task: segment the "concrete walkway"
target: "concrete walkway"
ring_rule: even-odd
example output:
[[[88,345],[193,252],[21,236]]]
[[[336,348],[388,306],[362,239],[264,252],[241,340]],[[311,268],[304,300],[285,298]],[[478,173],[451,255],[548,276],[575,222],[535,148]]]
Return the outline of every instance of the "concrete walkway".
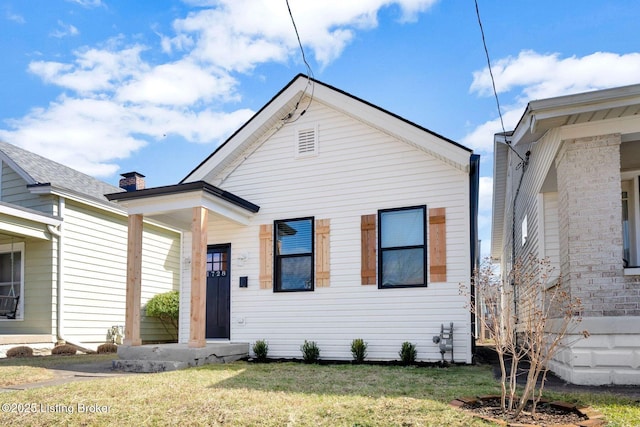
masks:
[[[32,389],[36,388],[61,385],[72,382],[132,375],[140,375],[135,373],[112,370],[112,360],[77,364],[65,364],[58,367],[46,368],[54,374],[54,378],[45,381],[0,387],[0,392],[7,392]]]

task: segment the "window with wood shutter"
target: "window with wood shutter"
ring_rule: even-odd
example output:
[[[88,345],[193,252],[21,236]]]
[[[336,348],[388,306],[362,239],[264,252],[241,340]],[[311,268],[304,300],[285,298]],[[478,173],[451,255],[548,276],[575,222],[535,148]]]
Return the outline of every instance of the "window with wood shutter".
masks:
[[[378,282],[379,288],[415,287],[427,285],[426,268],[427,263],[426,242],[426,206],[416,206],[394,209],[379,210],[378,215]]]
[[[301,291],[314,291],[314,217],[285,220],[278,220],[274,222],[274,291],[280,292]]]
[[[330,271],[330,255],[329,251],[330,247],[330,223],[329,218],[315,221],[315,247],[316,251],[315,256],[315,282],[317,288],[329,287]]]
[[[447,279],[446,256],[446,221],[445,208],[433,208],[429,210],[429,247],[430,269],[430,282],[445,282]]]
[[[259,281],[261,289],[272,289],[273,285],[273,224],[262,224],[260,228],[259,236],[260,240],[260,268]]]
[[[363,215],[361,218],[361,285],[376,285],[376,214],[372,214],[370,215]]]

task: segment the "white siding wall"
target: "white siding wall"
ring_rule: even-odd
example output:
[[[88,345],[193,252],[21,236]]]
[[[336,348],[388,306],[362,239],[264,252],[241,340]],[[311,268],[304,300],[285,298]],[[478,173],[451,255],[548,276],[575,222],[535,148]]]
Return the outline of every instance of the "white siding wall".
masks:
[[[362,338],[369,343],[369,358],[374,359],[397,359],[402,341],[416,342],[420,360],[440,360],[439,348],[432,341],[433,336],[439,334],[441,323],[455,323],[455,360],[470,363],[470,314],[465,307],[466,299],[459,294],[459,284],[469,285],[469,175],[437,160],[423,152],[318,103],[314,103],[307,113],[294,124],[286,125],[226,177],[225,171],[213,183],[262,207],[250,226],[242,226],[211,216],[209,227],[209,244],[231,243],[231,340],[251,343],[258,339],[268,339],[272,357],[301,357],[299,347],[305,339],[318,341],[322,358],[350,359],[350,343],[355,338]],[[445,207],[447,230],[447,283],[429,283],[427,288],[379,289],[374,285],[362,286],[360,274],[360,215],[377,213],[378,209],[422,205],[430,208]],[[259,224],[311,215],[318,219],[330,219],[330,287],[308,292],[277,293],[259,288]],[[316,125],[319,133],[319,154],[315,157],[295,159],[294,154],[295,128]],[[238,287],[239,276],[249,276],[249,286],[245,290]],[[183,317],[182,342],[188,338],[188,319]],[[249,255],[242,265],[238,260],[240,255]]]
[[[104,342],[109,328],[115,325],[124,325],[125,305],[127,236],[127,220],[125,216],[111,214],[67,201],[64,216],[65,257],[64,264],[65,278],[64,308],[65,312],[64,334],[70,341],[91,342]],[[144,243],[142,277],[142,312],[141,331],[142,339],[151,341],[167,339],[164,329],[155,319],[145,319],[144,306],[147,300],[157,293],[174,289],[179,281],[179,235],[147,224],[143,236]]]

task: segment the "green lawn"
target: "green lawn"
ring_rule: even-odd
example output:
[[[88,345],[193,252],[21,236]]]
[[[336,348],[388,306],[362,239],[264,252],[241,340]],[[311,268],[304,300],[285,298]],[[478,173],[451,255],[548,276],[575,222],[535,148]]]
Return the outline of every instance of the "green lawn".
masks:
[[[71,383],[59,386],[0,394],[1,401],[11,409],[30,403],[33,413],[3,412],[0,416],[2,426],[47,425],[147,425],[301,426],[487,426],[449,407],[447,403],[456,397],[497,393],[498,385],[492,377],[489,367],[458,366],[445,369],[339,365],[306,365],[294,363],[257,364],[238,362],[226,365],[216,365],[158,374],[146,374]],[[612,420],[611,425],[630,426],[640,422],[640,407],[633,400],[607,395],[570,394],[562,397],[593,406]],[[15,366],[0,362],[0,381]]]

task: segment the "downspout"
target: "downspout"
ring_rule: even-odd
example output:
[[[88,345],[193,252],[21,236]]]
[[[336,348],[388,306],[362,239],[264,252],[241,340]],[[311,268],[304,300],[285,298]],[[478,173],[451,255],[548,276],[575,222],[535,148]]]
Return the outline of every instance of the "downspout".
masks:
[[[471,306],[474,307],[476,302],[476,287],[474,282],[475,272],[479,265],[479,237],[478,233],[479,191],[479,183],[480,155],[472,154],[470,159],[469,180],[469,188],[470,200],[469,200],[470,214],[470,300]],[[476,351],[476,315],[471,311],[471,350],[472,356]]]
[[[64,244],[63,231],[65,204],[65,199],[62,197],[58,197],[58,216],[63,219],[57,228],[50,225],[47,226],[48,230],[57,240],[57,272],[56,279],[57,283],[56,320],[56,330],[57,342],[70,344],[86,353],[93,353],[93,351],[88,349],[81,345],[70,342],[64,335],[64,321],[63,316],[64,312],[63,308],[64,304]]]
[[[515,235],[516,233],[516,210],[518,197],[526,170],[528,166],[531,152],[527,151],[525,155],[525,159],[518,165],[522,167],[522,172],[519,179],[519,182],[514,195],[512,209],[512,228],[511,232],[512,236],[511,245],[511,270],[515,267],[516,251]],[[511,284],[513,287],[513,296],[514,314],[517,324],[518,320],[518,302],[517,287],[516,282],[512,280]]]

